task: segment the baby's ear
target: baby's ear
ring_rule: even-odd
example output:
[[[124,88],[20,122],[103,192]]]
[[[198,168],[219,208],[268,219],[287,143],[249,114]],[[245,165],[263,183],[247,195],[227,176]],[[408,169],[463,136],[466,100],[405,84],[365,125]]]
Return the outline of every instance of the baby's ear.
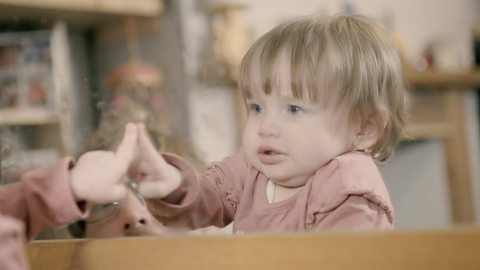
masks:
[[[377,115],[371,115],[363,121],[357,131],[354,143],[356,150],[367,150],[377,143],[385,129],[386,124],[386,120],[382,117]]]

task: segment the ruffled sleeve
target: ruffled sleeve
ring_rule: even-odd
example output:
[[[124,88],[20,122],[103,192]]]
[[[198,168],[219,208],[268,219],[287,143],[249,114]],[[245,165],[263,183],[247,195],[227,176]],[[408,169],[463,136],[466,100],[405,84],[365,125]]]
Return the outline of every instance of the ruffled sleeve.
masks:
[[[386,187],[376,165],[371,157],[363,153],[357,152],[353,152],[337,157],[316,173],[312,188],[310,206],[307,213],[307,227],[311,230],[380,230],[393,228],[394,214],[393,207]]]
[[[351,195],[344,201],[337,206],[334,211],[320,213],[322,212],[316,212],[311,220],[311,230],[329,230],[352,231],[375,230],[387,230],[393,228],[388,212],[376,203],[367,199],[363,196]]]

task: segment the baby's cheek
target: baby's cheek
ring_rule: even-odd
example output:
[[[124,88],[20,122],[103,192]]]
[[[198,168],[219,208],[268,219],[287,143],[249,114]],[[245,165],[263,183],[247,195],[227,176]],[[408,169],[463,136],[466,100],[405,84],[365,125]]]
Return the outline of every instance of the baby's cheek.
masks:
[[[252,146],[248,144],[244,144],[246,145],[243,145],[243,150],[247,160],[250,163],[254,163],[255,159],[254,151]]]

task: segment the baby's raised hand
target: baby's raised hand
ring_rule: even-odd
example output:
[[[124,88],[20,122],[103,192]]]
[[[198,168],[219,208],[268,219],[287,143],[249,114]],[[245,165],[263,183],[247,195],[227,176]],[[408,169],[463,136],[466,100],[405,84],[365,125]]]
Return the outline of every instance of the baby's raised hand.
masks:
[[[137,124],[138,138],[138,144],[139,150],[135,167],[135,178],[139,183],[139,193],[145,198],[154,198],[161,199],[166,197],[171,194],[179,188],[182,182],[182,176],[178,169],[167,163],[162,156],[154,146],[145,130],[145,127],[143,123]]]
[[[77,200],[85,200],[89,202],[101,204],[123,199],[126,194],[126,187],[121,183],[125,177],[128,169],[137,152],[137,129],[134,124],[130,123],[125,126],[124,136],[115,153],[111,151],[94,151],[83,154],[78,160],[71,172],[70,180],[73,193]]]

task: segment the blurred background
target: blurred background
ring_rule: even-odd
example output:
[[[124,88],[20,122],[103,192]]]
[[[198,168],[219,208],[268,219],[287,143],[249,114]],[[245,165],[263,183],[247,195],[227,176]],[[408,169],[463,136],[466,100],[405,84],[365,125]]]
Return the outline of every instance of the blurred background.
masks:
[[[163,132],[192,144],[192,151],[204,162],[219,160],[238,149],[244,117],[242,100],[236,88],[237,68],[242,56],[252,42],[277,24],[296,16],[315,14],[357,13],[373,17],[383,23],[391,33],[399,48],[412,95],[412,122],[408,128],[411,138],[405,138],[390,163],[380,167],[396,209],[396,229],[427,229],[476,224],[480,222],[480,176],[479,101],[480,73],[476,68],[480,61],[480,0],[358,0],[354,1],[334,0],[257,1],[239,0],[71,0],[0,0],[0,127],[8,127],[9,140],[2,140],[1,147],[10,149],[8,157],[2,157],[4,183],[14,178],[20,171],[52,163],[66,155],[79,155],[88,136],[98,127],[103,112],[126,110],[153,115]]]

